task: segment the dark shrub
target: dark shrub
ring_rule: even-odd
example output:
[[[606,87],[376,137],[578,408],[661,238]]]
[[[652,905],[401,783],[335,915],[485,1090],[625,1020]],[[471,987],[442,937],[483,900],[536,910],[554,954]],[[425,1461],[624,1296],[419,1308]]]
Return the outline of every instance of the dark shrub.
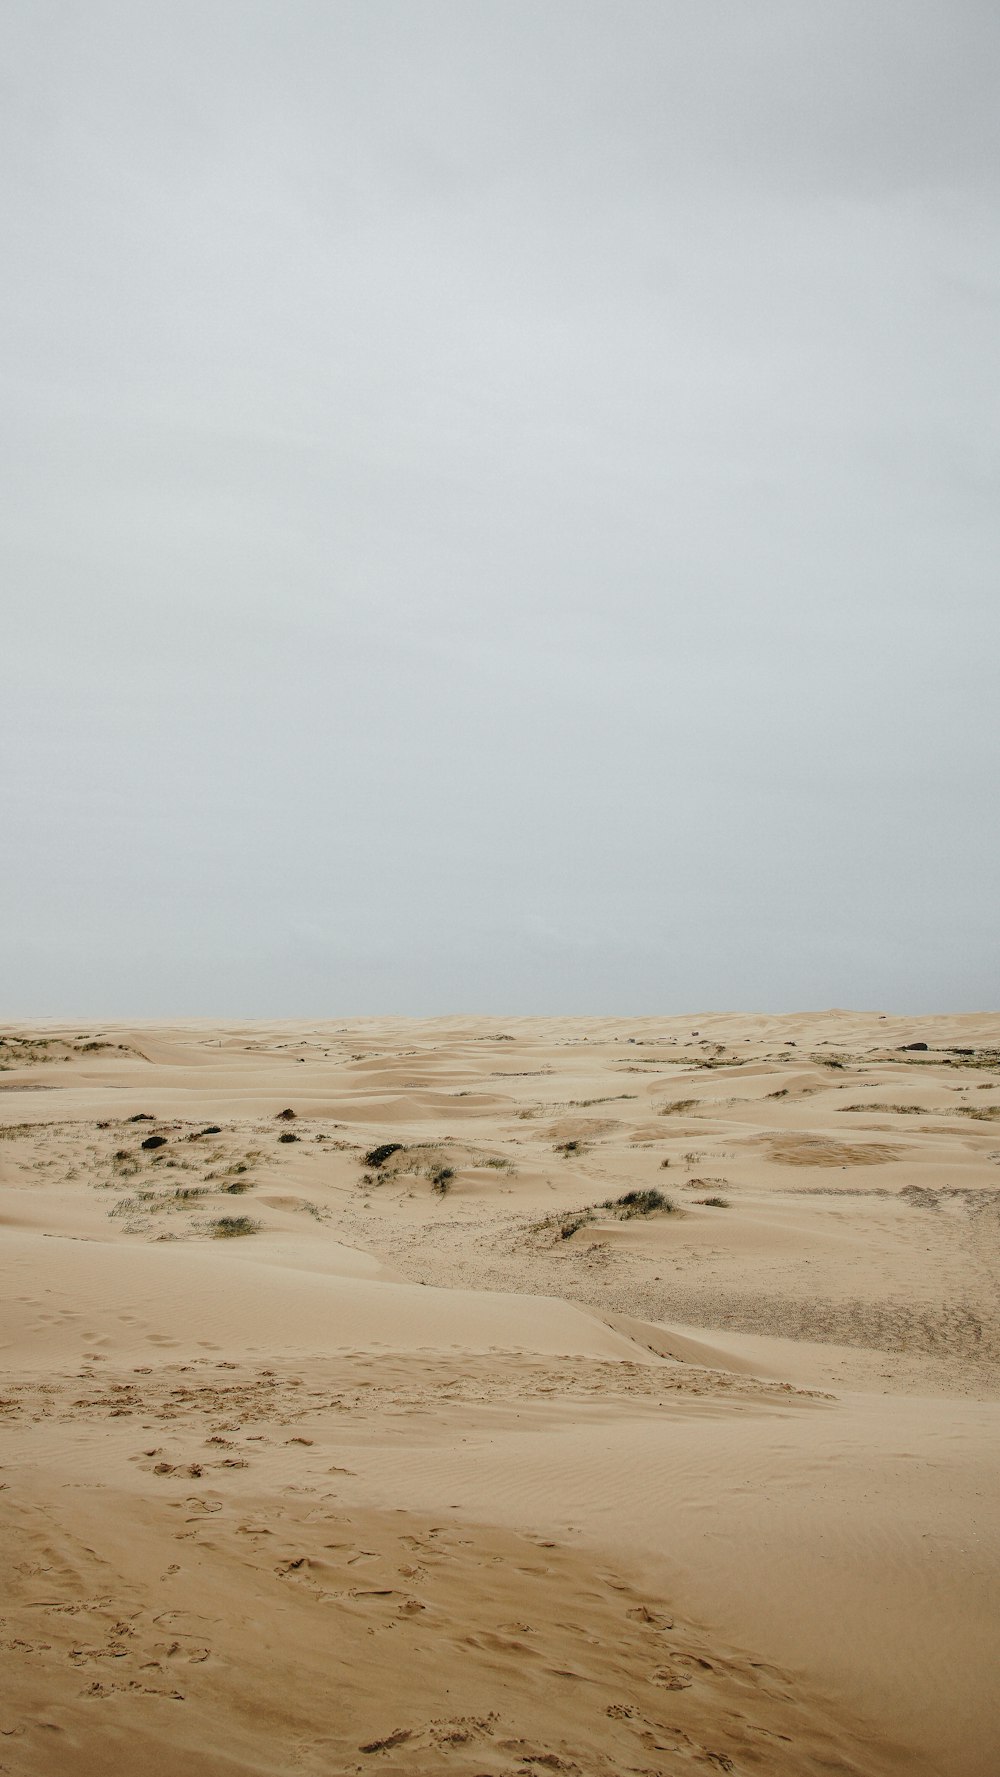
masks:
[[[364,1162],[366,1166],[377,1168],[381,1167],[393,1154],[402,1150],[403,1144],[395,1142],[387,1142],[376,1146],[366,1153],[364,1157]]]

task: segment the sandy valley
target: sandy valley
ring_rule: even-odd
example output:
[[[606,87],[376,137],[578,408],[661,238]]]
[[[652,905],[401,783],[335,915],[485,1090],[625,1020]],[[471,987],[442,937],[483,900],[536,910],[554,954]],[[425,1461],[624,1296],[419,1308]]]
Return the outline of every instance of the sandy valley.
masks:
[[[253,1773],[610,1777],[703,1772],[993,1777],[1000,1757],[1000,1017],[908,1019],[833,1012],[792,1017],[363,1020],[327,1024],[9,1027],[0,1041],[2,1547],[0,1771],[10,1777],[249,1777]]]

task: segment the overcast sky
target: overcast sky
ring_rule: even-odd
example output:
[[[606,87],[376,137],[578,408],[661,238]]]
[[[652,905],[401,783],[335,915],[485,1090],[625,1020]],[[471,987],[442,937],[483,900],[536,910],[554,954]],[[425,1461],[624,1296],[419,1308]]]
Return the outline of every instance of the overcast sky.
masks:
[[[910,1011],[998,1005],[1000,157],[1000,10],[993,0],[314,0],[7,0],[0,13],[3,658],[0,1012],[17,1016],[332,1015],[368,1012],[641,1012],[853,1005]]]

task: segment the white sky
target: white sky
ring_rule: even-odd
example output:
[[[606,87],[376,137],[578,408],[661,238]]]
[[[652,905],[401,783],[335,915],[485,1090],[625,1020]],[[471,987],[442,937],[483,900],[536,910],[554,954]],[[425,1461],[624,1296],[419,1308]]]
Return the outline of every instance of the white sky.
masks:
[[[3,658],[0,1010],[12,1015],[339,1015],[378,1011],[639,1012],[851,1004],[914,1011],[998,1004],[998,370],[1000,366],[1000,7],[916,0],[221,0],[8,0],[0,13]]]

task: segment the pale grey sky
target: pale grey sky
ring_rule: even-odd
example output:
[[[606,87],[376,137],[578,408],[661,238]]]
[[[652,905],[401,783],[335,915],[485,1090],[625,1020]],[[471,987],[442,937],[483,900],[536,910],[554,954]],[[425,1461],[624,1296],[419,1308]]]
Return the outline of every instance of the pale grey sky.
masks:
[[[157,0],[8,0],[0,13],[3,656],[0,1010],[8,1015],[337,1015],[376,1011],[640,1012],[849,1004],[913,1011],[998,1005],[998,371],[1000,367],[1000,7],[952,0]]]

